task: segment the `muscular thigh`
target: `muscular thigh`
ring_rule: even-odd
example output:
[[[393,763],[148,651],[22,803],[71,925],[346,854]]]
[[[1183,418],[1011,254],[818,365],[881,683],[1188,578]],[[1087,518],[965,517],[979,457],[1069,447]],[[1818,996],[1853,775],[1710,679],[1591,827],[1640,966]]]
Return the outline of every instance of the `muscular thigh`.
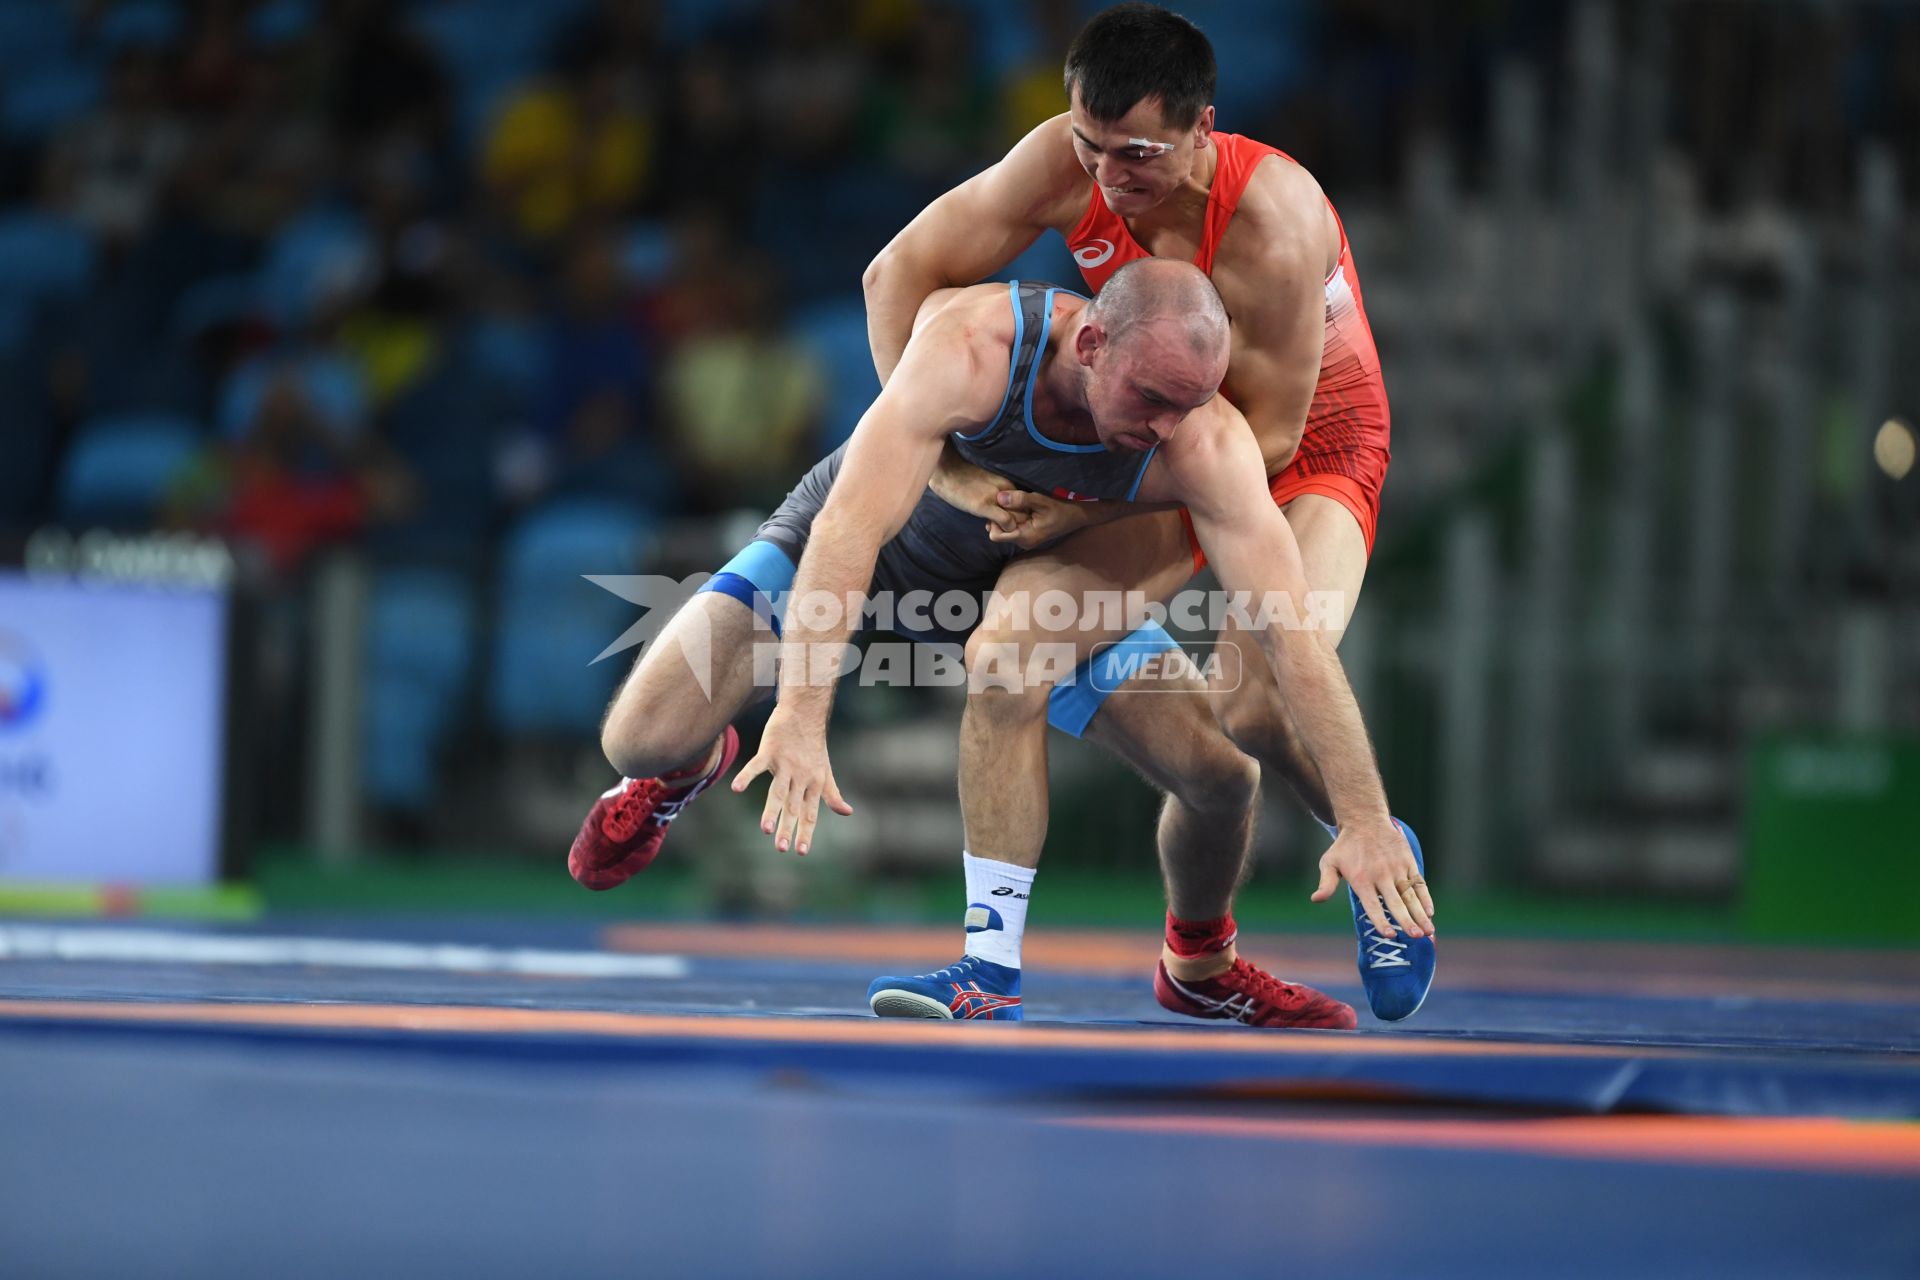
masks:
[[[1099,593],[1124,597],[1131,592],[1148,601],[1164,601],[1193,575],[1193,563],[1184,528],[1177,510],[1120,519],[1082,531],[1052,547],[1017,558],[1002,570],[995,589],[996,601],[983,619],[975,639],[1023,646],[1046,642],[1073,645],[1077,661],[1089,656],[1096,646],[1121,639],[1135,629],[1126,622],[1123,610],[1103,610],[1092,607]],[[1063,631],[1050,626],[1040,598],[1049,592],[1065,593],[1075,604],[1072,625]]]
[[[756,651],[762,651],[759,666],[769,673],[778,649],[777,638],[757,622],[753,610],[739,600],[716,591],[694,595],[672,618],[638,660],[616,696],[607,716],[610,729],[622,727],[624,722],[656,728],[661,721],[684,727],[694,737],[716,732],[747,706],[771,692],[771,684],[756,679]]]

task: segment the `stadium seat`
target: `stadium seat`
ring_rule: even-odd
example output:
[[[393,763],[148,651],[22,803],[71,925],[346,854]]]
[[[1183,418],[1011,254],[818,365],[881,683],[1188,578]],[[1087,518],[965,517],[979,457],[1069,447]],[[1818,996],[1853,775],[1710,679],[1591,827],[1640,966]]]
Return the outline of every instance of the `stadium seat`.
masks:
[[[294,42],[311,32],[319,16],[314,0],[268,0],[252,11],[248,21],[248,33],[253,41],[265,47],[278,47]]]
[[[1035,28],[1033,12],[1025,0],[961,0],[958,7],[965,11],[978,48],[982,71],[997,81],[1003,80],[1036,56],[1056,57],[1065,52],[1041,48],[1040,34]]]
[[[461,134],[472,147],[481,143],[495,110],[515,87],[540,72],[557,31],[581,9],[583,0],[563,0],[534,4],[512,0],[431,0],[416,7],[407,19],[415,32],[438,54],[456,88]]]
[[[1305,7],[1295,0],[1247,5],[1239,0],[1195,0],[1174,7],[1206,32],[1215,49],[1218,63],[1217,127],[1228,132],[1244,132],[1257,126],[1261,115],[1292,92],[1299,83],[1306,64],[1301,31]]]
[[[543,373],[547,357],[541,331],[537,324],[495,315],[478,318],[464,337],[465,357],[481,377],[519,400],[521,409],[525,410]]]
[[[495,468],[497,444],[511,416],[511,404],[456,350],[428,375],[399,395],[388,413],[386,437],[404,460],[421,492],[419,513],[402,526],[384,529],[377,535],[382,545],[443,553],[472,552],[482,543],[494,518]]]
[[[5,91],[3,113],[6,134],[17,141],[40,142],[51,136],[60,126],[90,110],[99,101],[104,87],[104,76],[96,65],[59,58],[24,64],[13,74]]]
[[[292,327],[304,323],[328,300],[370,281],[377,268],[376,254],[364,225],[357,217],[328,210],[314,210],[300,216],[280,231],[269,245],[259,278],[260,300],[279,322]]]
[[[622,267],[630,283],[644,287],[655,287],[666,278],[674,266],[675,248],[670,230],[661,222],[641,221],[633,224],[627,229],[622,252]]]
[[[29,300],[76,296],[86,289],[94,273],[96,257],[94,244],[84,229],[62,217],[39,211],[17,211],[0,215],[0,295]]]
[[[72,16],[67,5],[31,1],[0,4],[0,68],[12,73],[61,61],[69,56],[75,35]]]
[[[264,313],[258,282],[254,276],[242,274],[214,276],[198,280],[185,290],[174,305],[170,321],[171,334],[176,341],[190,343],[219,328],[246,323]]]
[[[1051,231],[1044,234],[1015,260],[992,278],[1001,281],[1020,280],[1056,284],[1084,294],[1086,286],[1063,238]]]
[[[129,415],[93,421],[81,427],[64,463],[59,480],[57,509],[59,517],[68,524],[135,526],[151,523],[172,481],[197,453],[203,437],[195,423],[181,417]]]
[[[220,395],[218,419],[221,433],[229,439],[242,439],[253,426],[262,399],[273,377],[290,372],[322,420],[333,430],[346,436],[357,432],[365,422],[368,410],[366,389],[358,368],[346,358],[325,350],[262,355],[242,364],[229,378]]]
[[[120,0],[100,15],[92,33],[101,45],[112,50],[136,48],[149,49],[163,48],[177,42],[183,31],[184,23],[180,5],[170,0]]]
[[[635,605],[585,580],[583,576],[637,573],[652,521],[633,505],[597,499],[562,499],[526,515],[506,538],[496,602],[497,630],[489,700],[495,724],[507,734],[593,737],[610,694],[631,656],[615,656],[597,664],[594,659],[640,617]]]
[[[368,799],[383,807],[419,812],[427,808],[434,790],[436,753],[455,723],[473,663],[475,629],[473,592],[465,578],[456,571],[424,567],[399,567],[378,571],[372,583],[363,637],[365,673],[362,696],[362,780]]]
[[[864,303],[856,298],[815,304],[797,311],[790,322],[795,336],[815,354],[825,370],[828,392],[819,439],[821,453],[828,452],[847,439],[880,390],[868,338]]]

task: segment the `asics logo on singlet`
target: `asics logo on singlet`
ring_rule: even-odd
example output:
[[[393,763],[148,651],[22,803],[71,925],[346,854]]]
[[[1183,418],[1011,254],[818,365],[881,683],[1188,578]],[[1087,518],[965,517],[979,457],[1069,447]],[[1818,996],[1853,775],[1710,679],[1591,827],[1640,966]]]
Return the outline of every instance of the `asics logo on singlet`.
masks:
[[[1073,251],[1073,257],[1082,268],[1094,268],[1106,263],[1114,254],[1116,246],[1111,240],[1095,239],[1088,244]]]

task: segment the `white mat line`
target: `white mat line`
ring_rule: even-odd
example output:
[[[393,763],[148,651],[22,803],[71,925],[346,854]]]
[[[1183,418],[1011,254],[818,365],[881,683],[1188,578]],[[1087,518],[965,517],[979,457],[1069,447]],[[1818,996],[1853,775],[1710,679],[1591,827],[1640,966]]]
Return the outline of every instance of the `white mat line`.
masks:
[[[690,970],[685,957],[491,947],[453,944],[416,944],[390,941],[204,934],[141,929],[75,928],[0,925],[0,958],[108,961],[162,964],[301,966],[579,977],[685,978]]]

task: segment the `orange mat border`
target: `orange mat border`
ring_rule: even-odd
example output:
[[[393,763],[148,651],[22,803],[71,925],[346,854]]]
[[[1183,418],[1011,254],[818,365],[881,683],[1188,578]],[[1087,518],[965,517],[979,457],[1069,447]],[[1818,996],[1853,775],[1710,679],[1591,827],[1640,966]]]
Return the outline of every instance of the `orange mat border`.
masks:
[[[1625,1046],[1455,1040],[1390,1034],[1303,1030],[1109,1028],[1052,1023],[1003,1023],[776,1015],[686,1015],[464,1006],[253,1002],[181,1002],[38,1000],[0,1000],[0,1018],[194,1025],[254,1026],[327,1030],[368,1030],[466,1034],[595,1035],[611,1037],[930,1047],[983,1051],[1060,1048],[1243,1055],[1347,1055],[1359,1057],[1430,1057],[1579,1058],[1613,1061],[1692,1056],[1683,1050]]]
[[[1470,937],[1451,944],[1440,935],[1442,986],[1521,993],[1568,992],[1614,995],[1693,996],[1735,994],[1785,998],[1920,1001],[1920,982],[1724,973],[1698,967],[1703,958],[1741,957],[1743,949],[1707,949],[1670,944],[1602,943],[1561,944]],[[953,962],[960,935],[957,929],[937,926],[631,923],[608,926],[600,936],[606,949],[632,954],[678,954],[728,958],[755,957],[866,965],[879,971],[933,967]],[[1150,975],[1161,944],[1158,933],[1131,930],[1045,929],[1029,932],[1023,943],[1023,961],[1030,969],[1123,977]],[[1329,934],[1260,935],[1241,933],[1240,950],[1288,979],[1321,986],[1355,982],[1352,940]],[[1920,964],[1910,953],[1892,952],[1873,961],[1901,973]],[[1773,964],[1792,964],[1800,954],[1755,948],[1754,955]],[[1646,973],[1610,962],[1618,960],[1671,971]]]
[[[1169,1115],[1089,1115],[1052,1121],[1066,1126],[1135,1133],[1165,1133],[1283,1141],[1308,1141],[1377,1146],[1508,1152],[1579,1159],[1751,1167],[1791,1171],[1920,1175],[1920,1124],[1807,1117],[1611,1116],[1532,1118],[1300,1118]]]

